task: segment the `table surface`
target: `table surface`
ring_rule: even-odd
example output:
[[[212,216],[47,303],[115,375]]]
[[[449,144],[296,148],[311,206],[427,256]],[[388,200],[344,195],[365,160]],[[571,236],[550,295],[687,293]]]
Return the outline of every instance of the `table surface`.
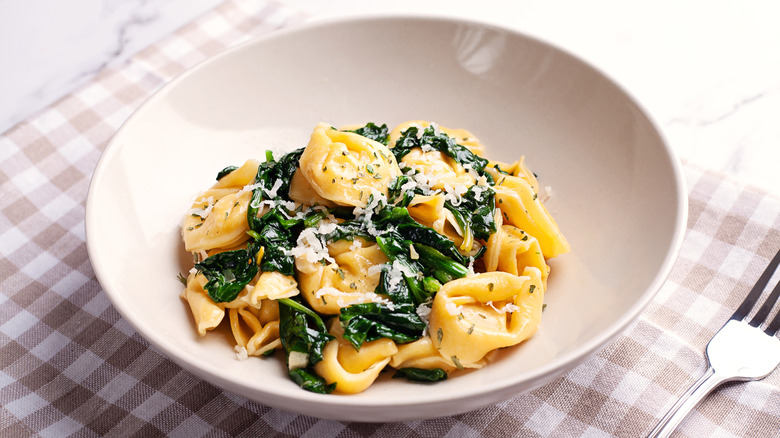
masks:
[[[0,284],[0,434],[74,435],[229,435],[273,430],[280,435],[353,436],[471,435],[564,436],[642,436],[703,369],[703,346],[738,304],[780,244],[780,173],[776,169],[780,153],[780,49],[779,3],[770,0],[713,4],[707,1],[631,3],[614,0],[533,2],[524,0],[362,2],[357,0],[151,0],[134,2],[33,0],[25,2],[0,2],[0,59],[6,60],[0,74]],[[194,63],[251,36],[330,17],[381,13],[424,14],[464,17],[515,29],[568,50],[607,74],[632,94],[651,114],[684,164],[690,199],[688,228],[678,264],[650,307],[623,336],[567,376],[547,386],[472,415],[410,423],[362,425],[323,421],[276,411],[222,392],[186,373],[149,348],[112,308],[94,278],[84,246],[83,212],[89,178],[103,148],[122,121],[158,87]],[[682,436],[780,436],[780,378],[775,374],[760,382],[730,386],[710,397],[682,427]],[[221,401],[225,412],[241,417],[243,429],[230,429],[217,407],[191,401],[193,394]],[[121,348],[129,348],[144,359],[121,365]],[[176,389],[152,376],[152,370],[181,385]],[[95,331],[115,335],[113,340],[99,338]],[[58,354],[44,352],[54,344]]]

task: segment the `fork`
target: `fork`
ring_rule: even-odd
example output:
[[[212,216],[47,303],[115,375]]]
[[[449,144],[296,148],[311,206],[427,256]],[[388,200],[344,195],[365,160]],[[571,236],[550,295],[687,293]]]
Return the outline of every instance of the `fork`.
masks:
[[[707,345],[706,356],[709,365],[703,376],[691,386],[666,414],[649,434],[648,438],[668,437],[679,425],[696,405],[719,385],[731,381],[750,381],[762,379],[771,373],[780,363],[780,340],[775,336],[780,328],[780,311],[770,322],[768,319],[780,293],[780,283],[778,283],[749,322],[747,317],[756,304],[780,263],[780,253],[778,251],[743,302],[727,322],[714,336]]]

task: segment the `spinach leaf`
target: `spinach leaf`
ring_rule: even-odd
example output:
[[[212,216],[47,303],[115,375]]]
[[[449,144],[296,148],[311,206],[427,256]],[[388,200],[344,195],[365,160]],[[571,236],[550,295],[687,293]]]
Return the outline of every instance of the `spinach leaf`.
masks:
[[[290,378],[304,389],[314,392],[329,393],[335,388],[335,384],[328,385],[322,377],[317,375],[311,367],[322,360],[322,352],[326,343],[335,338],[327,333],[324,323],[317,314],[302,303],[299,298],[287,298],[278,300],[279,304],[280,338],[282,345],[287,357],[287,362]],[[306,359],[305,366],[301,366],[290,369],[290,354],[305,355]]]
[[[496,230],[496,226],[494,218],[495,212],[495,192],[492,188],[483,186],[471,186],[461,198],[461,203],[457,206],[453,206],[450,201],[445,201],[445,207],[452,212],[459,226],[466,232],[470,230],[477,239],[487,240]],[[481,187],[476,190],[475,187]]]
[[[447,372],[440,368],[426,369],[407,367],[409,368],[399,368],[392,378],[405,378],[411,381],[426,382],[434,382],[447,379]]]
[[[347,131],[348,132],[353,132],[370,139],[386,145],[388,144],[388,129],[386,123],[379,126],[369,121],[365,126],[355,130]]]
[[[290,183],[295,172],[299,167],[299,161],[304,149],[300,148],[283,156],[277,161],[274,160],[271,151],[266,151],[267,161],[259,165],[254,181],[258,186],[253,191],[247,213],[247,217],[250,230],[258,232],[261,227],[258,223],[258,216],[263,200],[268,199],[277,199],[286,200],[289,195]]]
[[[218,181],[222,179],[222,178],[238,168],[237,166],[231,165],[232,166],[228,166],[223,169],[217,174],[216,179]]]
[[[254,246],[250,245],[247,249],[242,249],[224,252],[213,255],[196,264],[195,268],[204,274],[209,281],[203,287],[215,303],[233,301],[240,292],[254,277],[258,271],[258,267],[253,256]]]
[[[397,264],[406,272],[402,274],[404,281],[394,284],[390,280],[388,272],[383,272],[376,293],[383,293],[389,295],[395,303],[411,303],[418,305],[428,300],[432,295],[425,290],[422,280],[418,277],[423,271],[423,267],[409,256],[411,242],[403,240],[401,236],[392,231],[376,238],[377,245],[385,254],[393,265]]]
[[[294,256],[288,255],[290,250],[296,246],[299,226],[303,223],[304,219],[293,219],[284,207],[280,204],[250,223],[251,233],[257,244],[264,248],[264,253],[260,265],[261,269],[265,272],[272,271],[277,271],[285,275],[294,275]]]
[[[403,190],[402,187],[411,180],[411,177],[407,175],[401,175],[391,180],[391,181],[388,187],[388,202],[392,203],[399,207],[408,207],[415,194],[416,193],[423,194],[421,189],[416,186],[412,189]]]
[[[281,182],[276,191],[276,195],[271,198],[287,198],[289,194],[289,189],[292,178],[295,172],[299,167],[299,160],[305,148],[300,148],[282,156],[278,161],[273,161],[273,154],[267,152],[267,158],[271,159],[259,165],[255,179],[255,183],[262,184],[260,188],[255,190],[264,189],[263,195],[267,198],[267,192],[273,192],[273,188],[278,182]]]
[[[355,304],[341,310],[339,318],[344,329],[343,339],[348,340],[358,351],[363,343],[383,338],[388,338],[398,343],[404,343],[411,342],[420,338],[426,325],[420,318],[416,312],[416,306],[408,303],[394,304],[390,306],[378,303]]]
[[[424,129],[418,138],[419,129],[413,126],[402,132],[401,136],[391,150],[394,154],[398,162],[415,147],[420,147],[424,150],[428,148],[439,151],[452,158],[464,167],[469,167],[481,175],[490,176],[484,170],[488,163],[488,160],[473,153],[466,147],[457,143],[454,139],[442,132],[437,133],[437,131],[432,124]]]
[[[415,243],[414,245],[415,249],[418,254],[420,263],[425,267],[425,271],[437,279],[442,284],[446,283],[455,279],[465,277],[469,271],[465,266],[457,262],[446,256],[434,248],[426,245]]]
[[[306,369],[300,368],[300,369],[289,370],[289,375],[292,381],[299,385],[302,388],[311,392],[323,394],[330,394],[336,387],[337,383],[335,382],[329,384],[321,377],[313,372]]]

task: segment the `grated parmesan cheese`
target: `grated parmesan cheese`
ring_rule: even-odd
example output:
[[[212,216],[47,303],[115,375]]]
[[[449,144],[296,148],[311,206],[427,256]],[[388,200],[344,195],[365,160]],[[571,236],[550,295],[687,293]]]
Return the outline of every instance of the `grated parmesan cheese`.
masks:
[[[447,302],[445,305],[445,309],[450,315],[455,316],[460,315],[462,312],[462,306],[456,304],[452,302]]]
[[[248,353],[245,347],[243,346],[237,345],[233,347],[236,352],[237,358],[237,359],[242,361],[247,359],[248,357]]]
[[[430,317],[431,309],[431,299],[421,304],[416,308],[416,312],[420,319],[428,325]]]
[[[280,188],[282,184],[282,180],[281,179],[277,179],[274,183],[274,184],[270,190],[264,190],[266,194],[269,198],[273,198],[277,197],[277,192],[279,188]]]
[[[413,260],[417,260],[420,258],[419,255],[414,247],[415,246],[411,243],[409,244],[410,254],[410,258]]]
[[[512,303],[508,303],[501,307],[502,308],[497,308],[493,303],[492,301],[488,301],[488,305],[494,309],[497,313],[512,313],[520,310],[520,307]]]
[[[335,259],[330,256],[325,242],[324,235],[332,232],[337,228],[338,223],[334,221],[333,222],[322,220],[317,228],[306,228],[298,236],[295,247],[285,253],[297,257],[304,257],[307,262],[315,263],[321,260],[325,260],[330,263],[336,263]]]
[[[240,196],[241,195],[246,192],[254,191],[257,188],[261,187],[262,183],[258,182],[253,184],[246,185],[236,193],[236,197]]]
[[[308,354],[306,353],[295,351],[291,351],[288,357],[288,369],[291,371],[296,369],[305,368],[308,364]]]
[[[319,299],[326,295],[329,295],[336,298],[336,301],[339,307],[343,308],[353,304],[365,303],[370,302],[387,305],[391,310],[394,309],[394,303],[388,299],[381,296],[373,292],[345,292],[333,287],[324,287],[315,292],[314,296]]]
[[[547,202],[553,195],[553,190],[551,186],[548,185],[544,187],[544,191],[540,197],[539,196],[539,200],[543,203]]]
[[[189,214],[193,215],[198,216],[202,219],[204,219],[210,214],[213,209],[215,203],[213,197],[209,196],[208,198],[196,201],[196,203],[202,203],[204,202],[208,204],[205,208],[194,208],[189,211]]]

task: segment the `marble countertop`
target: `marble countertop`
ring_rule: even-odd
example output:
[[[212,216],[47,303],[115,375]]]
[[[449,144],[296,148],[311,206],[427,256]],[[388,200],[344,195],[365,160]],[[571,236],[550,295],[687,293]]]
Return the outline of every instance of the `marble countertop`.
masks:
[[[780,137],[780,50],[780,29],[775,20],[780,14],[780,3],[770,0],[714,3],[702,0],[631,3],[616,0],[535,2],[526,0],[432,1],[406,0],[365,2],[357,0],[275,0],[302,12],[312,21],[350,14],[415,13],[464,17],[512,28],[562,47],[597,67],[627,89],[651,114],[665,134],[671,146],[685,163],[731,175],[738,181],[780,196],[780,173],[775,169],[780,155],[777,142]],[[107,0],[73,0],[66,3],[53,0],[32,0],[24,2],[0,2],[0,59],[6,60],[0,72],[0,132],[3,132],[88,82],[102,68],[124,62],[127,58],[219,4],[220,0],[145,0],[120,2]]]

